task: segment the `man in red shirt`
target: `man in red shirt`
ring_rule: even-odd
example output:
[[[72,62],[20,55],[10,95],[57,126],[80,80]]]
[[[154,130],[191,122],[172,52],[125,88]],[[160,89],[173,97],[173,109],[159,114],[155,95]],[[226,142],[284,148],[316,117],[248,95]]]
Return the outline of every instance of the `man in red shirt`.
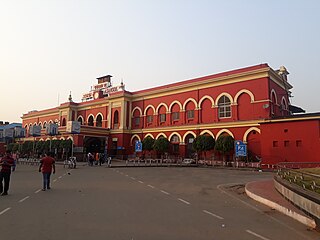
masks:
[[[0,192],[1,196],[8,195],[9,185],[10,182],[11,168],[14,164],[14,160],[11,156],[11,151],[7,150],[5,155],[0,161],[1,168],[0,175]],[[4,181],[4,185],[3,187],[3,183]]]
[[[43,176],[43,187],[42,191],[45,191],[47,188],[49,191],[50,187],[50,177],[53,169],[53,174],[55,174],[55,159],[53,158],[51,153],[48,154],[45,154],[45,157],[42,158],[40,162],[39,171],[40,172],[42,172]]]

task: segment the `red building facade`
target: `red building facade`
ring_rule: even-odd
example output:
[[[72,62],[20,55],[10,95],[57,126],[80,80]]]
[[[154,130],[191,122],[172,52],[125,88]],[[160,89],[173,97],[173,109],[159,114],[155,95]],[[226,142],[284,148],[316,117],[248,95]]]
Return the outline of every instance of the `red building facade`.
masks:
[[[291,107],[289,99],[291,86],[287,80],[288,71],[283,67],[275,71],[266,64],[261,64],[253,66],[189,80],[144,90],[133,92],[126,91],[122,83],[120,87],[112,87],[110,83],[110,75],[98,79],[98,83],[89,94],[84,95],[85,102],[76,103],[71,100],[55,108],[24,114],[22,118],[24,127],[28,130],[33,125],[39,125],[43,128],[42,135],[37,140],[48,140],[49,138],[45,133],[46,124],[56,122],[59,126],[59,135],[53,137],[59,139],[71,138],[79,152],[85,153],[89,151],[103,151],[106,147],[109,154],[133,154],[135,141],[140,141],[149,136],[156,139],[162,136],[168,138],[172,146],[169,153],[183,157],[188,157],[192,154],[191,143],[197,135],[208,134],[216,139],[222,134],[231,135],[234,139],[245,142],[251,155],[267,162],[306,160],[310,161],[318,159],[300,159],[289,149],[295,140],[298,146],[300,140],[303,147],[308,142],[304,139],[310,137],[306,134],[300,134],[297,128],[307,125],[308,130],[312,131],[313,145],[312,149],[319,154],[320,144],[319,116],[313,116],[312,121],[307,116],[298,118],[294,117],[295,121],[288,121],[291,117]],[[288,156],[284,156],[285,152],[272,147],[283,128],[290,132],[285,140],[279,138],[278,144],[284,144],[280,141],[289,141],[288,150]],[[82,124],[80,134],[71,134],[67,132],[66,125],[68,121],[78,121]]]

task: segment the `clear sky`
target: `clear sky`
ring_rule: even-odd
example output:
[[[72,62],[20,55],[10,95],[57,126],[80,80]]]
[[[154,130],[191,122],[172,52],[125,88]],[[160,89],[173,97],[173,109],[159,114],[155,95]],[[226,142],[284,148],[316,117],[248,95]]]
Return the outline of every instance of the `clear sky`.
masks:
[[[320,65],[320,0],[271,0],[267,1],[253,0],[126,0],[8,0],[0,0],[0,76],[1,86],[0,102],[1,106],[0,121],[21,122],[21,115],[32,110],[41,110],[58,106],[58,103],[66,102],[70,91],[75,102],[80,102],[82,95],[90,90],[90,86],[97,83],[96,78],[108,74],[113,75],[113,84],[119,84],[122,78],[127,91],[135,91],[262,63],[267,63],[276,70],[283,64],[290,72],[289,81],[293,86],[291,103],[302,107],[309,112],[320,112],[319,98],[320,80],[318,69]]]

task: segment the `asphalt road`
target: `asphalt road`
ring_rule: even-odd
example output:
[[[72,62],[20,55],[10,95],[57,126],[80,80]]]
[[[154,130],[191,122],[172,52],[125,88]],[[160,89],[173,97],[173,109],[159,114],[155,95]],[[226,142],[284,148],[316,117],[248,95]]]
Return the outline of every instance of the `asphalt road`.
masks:
[[[320,233],[308,229],[302,224],[248,198],[244,193],[243,185],[247,182],[272,178],[272,173],[265,173],[246,171],[199,168],[175,168],[171,167],[153,168],[113,168],[80,166],[76,169],[70,170],[58,166],[56,175],[52,175],[52,190],[41,192],[42,176],[37,172],[38,166],[19,165],[12,177],[9,195],[0,197],[0,239],[11,240],[23,239],[28,240],[85,239],[140,240],[167,240],[176,239],[191,240],[214,239],[218,240],[229,239],[257,240],[298,239],[320,239]]]

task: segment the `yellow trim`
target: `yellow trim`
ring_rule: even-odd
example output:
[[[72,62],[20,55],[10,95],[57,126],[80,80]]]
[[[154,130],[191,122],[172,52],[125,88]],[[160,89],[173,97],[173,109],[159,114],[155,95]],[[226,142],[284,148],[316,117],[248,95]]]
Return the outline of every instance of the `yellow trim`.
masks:
[[[145,109],[144,112],[145,117],[146,116],[147,110],[151,107],[153,110],[154,111],[152,115],[154,115],[156,113],[155,109],[153,105],[149,104]]]
[[[215,137],[213,133],[211,131],[207,130],[203,130],[200,134],[201,135],[205,135],[203,134],[207,133],[213,137],[215,140]]]
[[[237,104],[239,96],[243,93],[247,93],[250,97],[251,98],[251,102],[252,104],[255,100],[254,101],[254,96],[252,92],[246,89],[241,89],[243,90],[238,91],[234,98],[234,102]]]
[[[142,112],[141,108],[137,106],[131,111],[131,117],[134,117],[134,113],[136,109],[137,110],[140,112],[140,116],[144,115],[142,113]]]
[[[179,112],[180,111],[184,108],[182,108],[182,104],[177,100],[176,100],[172,102],[171,103],[169,107],[169,112],[172,112],[171,109],[174,104],[178,104],[180,108]]]
[[[133,144],[133,142],[132,142],[135,137],[138,138],[139,141],[141,141],[141,139],[139,135],[135,134],[131,137],[130,141],[131,147]]]
[[[182,142],[185,143],[185,140],[186,136],[190,134],[194,136],[195,139],[196,137],[196,133],[195,133],[192,131],[188,131],[183,135]]]
[[[211,96],[207,95],[204,96],[200,99],[198,105],[200,110],[202,102],[206,99],[209,99],[211,101],[212,105],[212,108],[215,104],[215,101],[214,100]]]
[[[155,139],[157,139],[161,136],[165,137],[166,138],[167,138],[166,134],[162,133],[159,133],[156,137]]]
[[[252,131],[257,131],[260,135],[261,131],[259,128],[255,127],[250,127],[252,128],[247,129],[243,136],[243,142],[246,143],[247,142],[247,138],[248,134]]]
[[[179,137],[179,141],[181,144],[182,140],[181,136],[178,132],[175,132],[171,133],[168,139],[170,141],[173,135],[177,135]]]
[[[216,99],[216,104],[218,105],[219,100],[223,95],[224,97],[224,95],[228,97],[231,102],[231,104],[235,104],[234,103],[233,97],[229,94],[230,93],[224,92],[220,94],[219,94],[217,98]]]
[[[159,108],[162,106],[164,106],[166,108],[166,112],[169,112],[169,109],[166,103],[161,102],[157,107],[156,110],[156,114],[160,113],[159,112]]]
[[[198,105],[197,101],[193,98],[188,98],[184,103],[182,107],[182,110],[187,110],[185,108],[188,102],[190,101],[194,103],[195,107],[194,109],[197,110],[198,109]]]
[[[234,138],[234,136],[232,132],[230,130],[226,129],[221,129],[217,134],[217,140],[219,136],[223,133],[227,133]]]
[[[150,133],[149,133],[145,135],[144,138],[144,139],[149,136],[153,138],[154,139],[153,135]]]
[[[173,86],[156,90],[146,92],[139,94],[135,94],[133,101],[137,101],[155,98],[182,93],[184,92],[213,87],[229,84],[247,81],[253,80],[266,77],[269,77],[269,67],[246,72],[215,78],[211,78],[200,82],[195,81],[195,82],[187,84],[183,84],[179,86]]]

